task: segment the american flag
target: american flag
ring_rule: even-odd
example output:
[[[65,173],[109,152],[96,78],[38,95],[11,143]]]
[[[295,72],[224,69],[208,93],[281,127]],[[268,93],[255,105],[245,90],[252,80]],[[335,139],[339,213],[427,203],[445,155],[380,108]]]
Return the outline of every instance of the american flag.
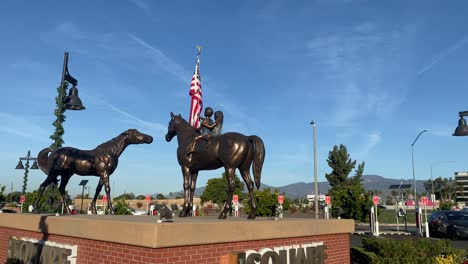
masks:
[[[200,53],[198,53],[197,58],[194,74],[192,78],[189,94],[191,97],[190,116],[189,121],[192,126],[196,128],[200,127],[200,114],[203,107],[202,93],[202,89],[200,75],[199,71],[200,57]]]

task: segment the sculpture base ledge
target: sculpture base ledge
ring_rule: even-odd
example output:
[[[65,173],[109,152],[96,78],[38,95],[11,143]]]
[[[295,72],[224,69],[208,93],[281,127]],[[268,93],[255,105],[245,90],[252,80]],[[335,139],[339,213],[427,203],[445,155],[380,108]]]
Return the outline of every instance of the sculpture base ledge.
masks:
[[[92,258],[97,258],[96,263],[236,263],[238,254],[250,250],[259,251],[263,248],[286,247],[295,247],[305,244],[318,243],[324,245],[327,256],[324,263],[349,263],[350,234],[354,232],[354,221],[345,219],[329,219],[285,218],[277,220],[270,218],[259,218],[252,220],[241,218],[229,218],[221,221],[214,217],[202,217],[176,218],[171,223],[158,223],[158,216],[122,216],[68,215],[0,214],[0,262],[7,263],[9,242],[12,238],[17,239],[33,239],[75,246],[77,250],[74,263],[94,263]]]

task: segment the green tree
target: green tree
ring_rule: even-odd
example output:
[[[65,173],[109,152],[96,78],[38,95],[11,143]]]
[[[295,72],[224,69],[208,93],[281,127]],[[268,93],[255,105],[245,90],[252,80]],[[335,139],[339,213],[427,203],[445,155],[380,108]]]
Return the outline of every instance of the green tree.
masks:
[[[135,197],[135,199],[140,200],[145,200],[146,196],[144,195],[139,195]]]
[[[424,183],[425,188],[428,193],[432,193],[432,186],[434,186],[434,193],[436,197],[436,199],[440,200],[444,202],[452,200],[457,192],[463,191],[463,187],[461,185],[457,185],[456,181],[452,178],[451,177],[447,178],[437,177],[439,178],[434,179],[434,181],[429,180],[425,182]]]
[[[157,194],[156,199],[166,199],[166,197],[162,194]]]
[[[275,207],[278,203],[278,199],[279,191],[280,190],[276,189],[272,192],[270,188],[266,188],[262,190],[255,190],[255,196],[257,204],[257,211],[256,216],[274,216],[275,212],[274,211]],[[282,193],[284,201],[283,206],[283,211],[287,211],[291,205],[291,200]],[[247,215],[251,212],[251,205],[249,200],[244,200],[244,204]]]
[[[83,199],[91,199],[94,198],[89,195],[89,194],[86,193],[83,195]],[[75,199],[80,199],[82,198],[81,195],[82,194],[77,194],[75,197]]]
[[[52,213],[61,212],[61,207],[54,203],[54,201],[60,201],[61,197],[60,193],[56,187],[54,190],[53,197],[50,197],[49,194],[44,193],[38,203],[38,211],[44,213]],[[26,193],[25,196],[25,202],[23,205],[23,212],[28,212],[28,209],[29,205],[33,204],[35,200],[36,200],[38,195],[38,191],[36,189],[35,191]],[[71,199],[67,192],[66,193],[66,197],[68,204],[71,204]]]
[[[348,219],[352,219],[362,221],[366,221],[368,217],[369,209],[372,205],[369,193],[365,192],[364,188],[360,185],[346,185],[341,188],[333,193],[332,208],[331,212],[333,216],[337,217],[338,216]]]
[[[342,184],[346,184],[348,180],[348,176],[355,167],[356,161],[351,160],[350,155],[349,155],[345,146],[341,144],[339,147],[335,145],[332,151],[330,151],[328,157],[327,161],[328,165],[332,168],[332,172],[328,174],[327,172],[325,175],[331,187],[331,192],[340,188]]]
[[[125,200],[124,198],[120,198],[118,199],[114,199],[114,214],[117,215],[130,215],[131,213],[129,209],[129,204],[125,202]]]
[[[135,196],[133,192],[129,193],[125,193],[114,198],[117,199],[131,200],[135,199]]]
[[[7,199],[9,199],[9,202],[15,202],[15,201],[19,202],[20,200],[20,196],[22,195],[21,192],[17,191],[13,192],[8,195],[11,196]]]
[[[221,178],[214,178],[209,180],[205,189],[200,197],[202,203],[209,201],[218,204],[221,208],[226,201],[227,197],[228,184],[225,173],[223,173]],[[234,194],[238,195],[241,202],[245,197],[242,191],[243,191],[244,187],[244,183],[240,181],[239,177],[235,174],[235,187]]]
[[[329,153],[328,159],[327,161],[333,172],[326,174],[326,177],[332,187],[329,191],[329,193],[332,197],[332,207],[331,211],[332,215],[336,217],[338,216],[362,221],[366,220],[370,206],[372,205],[369,193],[365,191],[364,187],[362,185],[362,177],[365,166],[364,162],[358,165],[354,177],[349,177],[349,175],[356,165],[356,161],[351,159],[344,145],[336,146]]]
[[[0,185],[0,202],[2,202],[6,201],[6,198],[4,193],[6,188],[6,186],[2,185]]]

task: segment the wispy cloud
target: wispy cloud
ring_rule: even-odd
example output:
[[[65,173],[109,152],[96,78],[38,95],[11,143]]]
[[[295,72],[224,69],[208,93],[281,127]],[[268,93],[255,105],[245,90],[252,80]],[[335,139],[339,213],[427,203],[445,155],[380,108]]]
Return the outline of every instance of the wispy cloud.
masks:
[[[128,34],[129,37],[141,46],[148,51],[148,52],[152,57],[155,63],[159,65],[159,66],[179,79],[180,81],[188,83],[189,79],[187,76],[190,76],[190,73],[183,68],[183,67],[167,56],[163,52],[157,48],[149,44],[140,38],[139,38],[132,34]]]
[[[146,1],[142,0],[130,0],[135,6],[143,11],[146,15],[150,16],[151,14],[151,10]]]
[[[332,111],[333,123],[338,126],[346,126],[363,118],[382,118],[391,113],[404,101],[406,87],[404,82],[408,80],[407,76],[400,75],[400,79],[395,82],[393,72],[400,72],[404,59],[399,48],[404,42],[408,34],[402,29],[386,29],[372,21],[355,25],[351,30],[339,30],[333,29],[333,33],[321,33],[316,37],[310,39],[305,45],[308,53],[323,72],[332,95]]]
[[[117,60],[121,63],[123,61],[138,61],[139,64],[148,62],[154,65],[159,71],[162,69],[184,83],[189,83],[191,74],[176,62],[167,56],[164,52],[140,38],[130,33],[120,32],[94,32],[83,30],[70,21],[66,21],[57,25],[52,31],[42,34],[42,40],[48,44],[56,46],[64,46],[73,51],[100,61],[105,61],[109,62]],[[131,65],[127,62],[126,66]]]
[[[434,127],[429,128],[430,135],[432,135],[440,137],[452,137],[452,135],[455,129],[455,125],[451,126],[453,127],[446,126],[442,126]]]
[[[432,57],[430,61],[419,70],[417,74],[418,76],[423,74],[428,71],[437,64],[444,60],[447,57],[459,49],[468,44],[468,36],[465,36],[465,37],[461,39],[448,48],[443,50],[437,54]]]
[[[0,112],[0,122],[3,126],[0,126],[0,133],[4,133],[7,134],[21,137],[35,140],[43,142],[46,142],[48,138],[48,132],[40,126],[34,123],[34,121],[25,117],[4,112]]]
[[[14,63],[10,64],[10,66],[12,69],[19,70],[36,71],[41,69],[45,66],[38,61],[26,60],[22,60]]]
[[[374,132],[367,135],[366,136],[366,140],[365,144],[363,144],[357,152],[356,154],[361,157],[366,157],[381,141],[381,132]]]
[[[127,120],[139,126],[155,132],[155,134],[163,134],[163,132],[168,128],[161,124],[162,123],[157,123],[144,120],[136,116],[118,108],[115,106],[109,103],[105,102],[102,103],[106,105],[110,108],[110,109],[126,118],[126,120]]]
[[[113,32],[109,33],[97,32],[93,33],[92,30],[87,30],[77,27],[73,22],[64,22],[56,26],[51,32],[43,34],[43,40],[50,45],[67,46],[69,49],[82,54],[103,63],[104,65],[109,64],[115,65],[116,60],[120,66],[125,60],[125,67],[133,67],[130,65],[140,65],[143,63],[150,66],[144,69],[149,72],[154,71],[160,73],[165,71],[167,76],[172,76],[176,81],[185,84],[188,90],[178,90],[170,91],[176,94],[180,93],[182,97],[187,97],[191,77],[193,73],[193,64],[185,67],[169,56],[162,50],[152,43],[134,34],[126,32]],[[226,111],[225,114],[230,116],[233,123],[243,123],[238,127],[250,127],[246,123],[256,124],[258,122],[249,122],[250,116],[244,108],[239,106],[237,102],[231,98],[232,89],[224,83],[216,80],[207,75],[202,72],[202,77],[204,89],[210,89],[211,86],[217,88],[210,90],[210,96],[217,105],[218,110]],[[207,105],[214,106],[214,103],[206,101]]]

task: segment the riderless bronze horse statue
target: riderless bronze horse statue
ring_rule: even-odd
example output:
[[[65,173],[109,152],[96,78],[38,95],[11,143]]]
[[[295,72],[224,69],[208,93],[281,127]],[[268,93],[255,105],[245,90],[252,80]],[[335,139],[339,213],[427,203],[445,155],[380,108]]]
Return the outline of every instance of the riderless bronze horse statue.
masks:
[[[91,204],[92,213],[97,215],[96,204],[96,200],[104,184],[108,200],[107,204],[109,213],[113,214],[114,210],[111,201],[109,180],[109,176],[114,172],[118,164],[118,158],[129,144],[140,144],[145,143],[150,144],[154,139],[150,136],[142,133],[135,129],[129,129],[118,136],[100,145],[92,150],[82,150],[70,147],[66,147],[60,148],[54,151],[50,148],[46,148],[40,151],[38,155],[38,164],[42,171],[48,175],[46,179],[40,186],[37,197],[34,203],[34,211],[37,212],[37,205],[45,189],[49,184],[53,183],[57,184],[57,178],[60,174],[61,178],[59,189],[63,202],[68,214],[70,212],[65,195],[65,188],[69,180],[74,173],[83,176],[91,175],[100,177],[96,192]],[[49,152],[52,152],[49,156]]]
[[[171,119],[168,126],[168,131],[166,135],[166,141],[171,141],[173,137],[177,135],[178,143],[177,155],[179,163],[181,167],[184,179],[184,205],[182,210],[179,215],[181,217],[190,216],[193,204],[193,199],[198,173],[201,170],[213,170],[221,167],[225,168],[228,183],[227,200],[223,210],[218,218],[225,219],[227,212],[231,210],[232,206],[232,200],[235,187],[235,173],[236,167],[240,172],[242,177],[248,188],[252,210],[248,217],[250,219],[254,219],[256,215],[257,204],[254,194],[253,183],[250,176],[250,168],[253,163],[253,172],[255,184],[258,190],[260,184],[261,172],[265,156],[265,150],[263,142],[257,135],[247,136],[237,133],[232,132],[226,133],[216,136],[209,136],[198,140],[193,147],[193,142],[200,134],[185,120],[179,115],[174,115],[171,111]]]

